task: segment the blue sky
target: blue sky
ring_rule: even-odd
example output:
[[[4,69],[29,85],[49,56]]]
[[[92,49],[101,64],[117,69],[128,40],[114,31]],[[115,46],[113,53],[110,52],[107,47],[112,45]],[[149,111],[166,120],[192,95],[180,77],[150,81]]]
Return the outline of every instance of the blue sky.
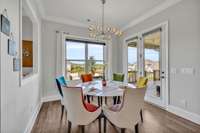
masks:
[[[159,52],[152,49],[145,49],[145,58],[149,60],[158,61],[159,59]],[[137,62],[137,48],[129,48],[128,51],[128,62],[129,64],[133,64]]]
[[[66,45],[67,50],[66,55],[67,59],[85,59],[85,47],[84,43],[82,43],[70,42],[71,45]],[[93,56],[97,60],[103,60],[103,46],[101,45],[88,45],[88,57]],[[159,60],[159,52],[151,49],[145,49],[145,58],[150,60],[157,61]],[[136,62],[137,62],[137,49],[135,48],[129,48],[128,51],[128,63],[132,64]]]
[[[65,45],[68,47],[66,47],[67,49],[66,55],[67,59],[83,59],[84,61],[85,57],[85,44],[83,43],[78,43],[70,42],[70,45]],[[99,45],[89,44],[88,47],[88,57],[93,56],[94,56],[95,60],[103,60],[103,45]],[[67,43],[69,44],[69,42]]]

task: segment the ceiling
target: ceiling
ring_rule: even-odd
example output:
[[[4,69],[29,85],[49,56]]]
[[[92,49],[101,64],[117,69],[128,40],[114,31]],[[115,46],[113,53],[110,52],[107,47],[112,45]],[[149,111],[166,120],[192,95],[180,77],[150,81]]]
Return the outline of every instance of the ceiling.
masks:
[[[99,0],[37,0],[37,4],[44,19],[55,21],[63,23],[66,23],[79,26],[88,26],[87,18],[88,19],[89,19],[93,22],[101,22],[101,12],[102,8],[101,1]],[[135,24],[139,18],[142,20],[146,14],[146,18],[151,15],[155,14],[155,13],[165,9],[170,6],[176,3],[181,0],[107,0],[105,7],[105,23],[109,25],[113,25],[120,28],[127,28],[128,25]]]

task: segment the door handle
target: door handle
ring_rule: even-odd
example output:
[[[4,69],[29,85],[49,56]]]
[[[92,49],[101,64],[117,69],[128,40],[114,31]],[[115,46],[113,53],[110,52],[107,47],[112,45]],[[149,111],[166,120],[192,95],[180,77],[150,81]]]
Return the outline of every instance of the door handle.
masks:
[[[164,77],[166,76],[161,76],[162,79],[166,78]]]

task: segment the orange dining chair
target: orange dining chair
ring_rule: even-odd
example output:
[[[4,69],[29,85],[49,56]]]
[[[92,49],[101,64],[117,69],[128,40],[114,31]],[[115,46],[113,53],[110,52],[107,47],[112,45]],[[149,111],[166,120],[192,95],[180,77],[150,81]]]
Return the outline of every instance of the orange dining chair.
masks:
[[[93,77],[92,74],[82,74],[81,77],[82,82],[85,83],[83,82],[88,82],[93,81]],[[86,96],[87,98],[88,103],[90,103],[90,96],[93,102],[93,97],[91,96],[86,95],[88,96]]]
[[[93,81],[93,77],[92,74],[82,74],[81,76],[82,82],[88,82]]]

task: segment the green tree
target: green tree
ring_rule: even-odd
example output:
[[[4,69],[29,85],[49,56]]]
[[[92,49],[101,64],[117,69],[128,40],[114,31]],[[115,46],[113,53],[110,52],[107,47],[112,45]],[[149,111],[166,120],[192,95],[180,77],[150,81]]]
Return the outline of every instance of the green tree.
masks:
[[[96,67],[95,66],[96,62],[94,56],[90,56],[88,61],[89,63],[89,69],[92,73],[94,75],[96,71]]]

